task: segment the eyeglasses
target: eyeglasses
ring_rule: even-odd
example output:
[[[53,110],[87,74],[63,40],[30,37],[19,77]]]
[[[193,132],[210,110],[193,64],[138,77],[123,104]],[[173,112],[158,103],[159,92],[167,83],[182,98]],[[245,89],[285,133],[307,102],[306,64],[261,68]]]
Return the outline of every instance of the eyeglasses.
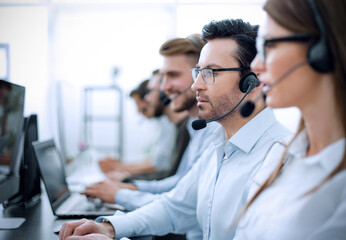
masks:
[[[241,71],[246,69],[248,68],[222,68],[218,69],[206,68],[196,69],[198,68],[192,68],[191,71],[194,82],[196,82],[197,79],[200,72],[201,72],[203,81],[207,84],[211,84],[215,82],[214,72],[229,71]]]
[[[310,40],[311,39],[311,35],[302,33],[292,35],[278,38],[266,39],[262,38],[264,37],[257,37],[256,42],[256,46],[258,54],[261,58],[261,59],[264,63],[266,59],[266,47],[271,44],[273,43],[284,42],[306,42]]]

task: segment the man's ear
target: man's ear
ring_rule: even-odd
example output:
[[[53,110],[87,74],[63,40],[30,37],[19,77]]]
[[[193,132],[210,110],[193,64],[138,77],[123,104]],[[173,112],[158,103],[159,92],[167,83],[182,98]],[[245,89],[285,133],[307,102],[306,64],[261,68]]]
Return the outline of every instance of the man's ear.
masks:
[[[257,75],[253,72],[246,72],[241,78],[239,82],[239,88],[241,92],[245,93],[249,93],[260,84],[260,82],[257,77]]]

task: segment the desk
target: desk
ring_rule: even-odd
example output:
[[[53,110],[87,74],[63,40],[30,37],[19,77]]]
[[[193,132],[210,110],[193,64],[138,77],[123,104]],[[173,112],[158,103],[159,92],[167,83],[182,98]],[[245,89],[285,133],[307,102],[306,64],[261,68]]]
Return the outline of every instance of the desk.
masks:
[[[0,239],[3,240],[52,240],[59,239],[58,235],[54,234],[54,230],[57,226],[61,226],[65,221],[72,221],[67,219],[62,220],[58,219],[54,216],[45,190],[43,185],[41,186],[42,192],[41,197],[39,202],[31,206],[26,208],[19,206],[11,206],[5,209],[4,210],[2,204],[0,207],[0,216],[4,218],[9,217],[22,217],[27,220],[17,229],[7,230],[0,230]],[[69,167],[66,168],[69,170]]]
[[[14,206],[8,207],[4,211],[2,205],[0,208],[0,217],[23,217],[27,219],[18,229],[8,230],[0,230],[0,239],[3,240],[58,240],[59,238],[57,234],[54,234],[54,228],[61,225],[67,221],[72,221],[70,220],[62,219],[58,219],[53,215],[47,196],[44,191],[41,196],[41,200],[36,204],[32,206],[26,208]],[[133,240],[150,240],[153,238],[149,236],[145,237],[140,237],[130,238]]]
[[[17,229],[7,230],[0,230],[0,240],[27,240],[31,239],[40,240],[50,240],[59,239],[58,235],[54,234],[53,230],[56,225],[61,224],[67,220],[56,220],[56,219],[52,212],[47,196],[44,191],[41,196],[41,200],[34,205],[26,208],[17,206],[11,206],[5,209],[1,205],[0,210],[0,217],[23,217],[27,220]]]
[[[0,217],[22,217],[27,220],[17,229],[7,230],[0,230],[0,239],[3,240],[54,240],[59,239],[58,235],[54,234],[54,230],[57,226],[61,226],[64,222],[72,220],[58,219],[54,216],[51,208],[49,202],[46,192],[42,185],[42,192],[41,196],[40,201],[35,204],[31,206],[26,208],[18,206],[11,206],[5,209],[4,210],[2,204],[0,207]],[[151,237],[140,237],[131,239],[136,240],[144,240],[151,239]]]

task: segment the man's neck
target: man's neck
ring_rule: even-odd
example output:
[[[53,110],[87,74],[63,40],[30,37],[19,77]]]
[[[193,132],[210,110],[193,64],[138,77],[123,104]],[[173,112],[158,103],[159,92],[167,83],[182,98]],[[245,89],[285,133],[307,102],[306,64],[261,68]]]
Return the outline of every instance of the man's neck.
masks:
[[[265,108],[264,104],[261,106],[256,106],[255,110],[250,116],[246,118],[242,117],[239,111],[238,111],[231,117],[223,119],[220,121],[218,121],[223,127],[224,128],[227,141],[234,135],[235,135],[240,128],[241,128],[252,119]]]

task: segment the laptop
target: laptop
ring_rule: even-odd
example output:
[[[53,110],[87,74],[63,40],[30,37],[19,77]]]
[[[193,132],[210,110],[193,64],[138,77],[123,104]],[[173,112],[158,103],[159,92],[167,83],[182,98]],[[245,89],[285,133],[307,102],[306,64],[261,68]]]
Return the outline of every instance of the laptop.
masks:
[[[76,192],[71,192],[68,187],[66,180],[66,177],[64,165],[61,155],[57,148],[53,139],[45,141],[37,141],[33,142],[34,150],[40,171],[40,174],[45,186],[49,201],[54,215],[59,218],[87,218],[92,219],[100,216],[113,215],[116,210],[123,210],[120,205],[118,209],[114,204],[110,207],[98,199],[89,200],[87,197]]]

